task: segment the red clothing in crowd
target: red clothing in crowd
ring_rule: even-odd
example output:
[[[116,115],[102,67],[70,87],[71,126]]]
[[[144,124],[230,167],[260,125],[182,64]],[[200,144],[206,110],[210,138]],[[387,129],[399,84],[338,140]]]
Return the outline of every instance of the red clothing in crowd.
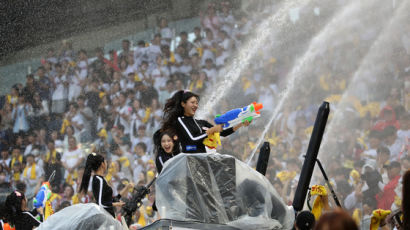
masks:
[[[399,175],[394,178],[384,187],[383,192],[382,194],[377,194],[376,197],[378,204],[377,204],[379,209],[390,210],[393,203],[396,195],[395,191],[394,191],[401,177],[400,175]]]
[[[397,119],[396,120],[396,115],[394,109],[390,106],[385,106],[381,111],[379,117],[379,119],[373,127],[373,128],[371,129],[380,131],[385,129],[385,128],[389,126],[393,126],[397,129],[400,129],[400,125]],[[386,110],[388,110],[392,112],[392,119],[388,120],[386,120],[385,113]]]

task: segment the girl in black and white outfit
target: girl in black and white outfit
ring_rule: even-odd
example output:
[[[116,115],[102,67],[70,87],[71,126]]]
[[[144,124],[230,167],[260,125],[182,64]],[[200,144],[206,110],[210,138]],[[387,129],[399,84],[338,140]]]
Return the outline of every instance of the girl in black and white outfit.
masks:
[[[80,193],[86,194],[88,190],[89,183],[92,171],[94,173],[92,181],[92,192],[94,197],[97,204],[102,207],[107,211],[115,218],[114,207],[122,207],[125,203],[120,200],[121,196],[126,194],[127,192],[134,184],[130,183],[115,197],[113,197],[113,190],[108,184],[104,177],[107,171],[107,163],[102,155],[92,153],[88,155],[85,168],[80,187]]]
[[[43,210],[42,208],[34,209],[32,211],[28,211],[27,206],[27,201],[25,196],[23,192],[16,190],[7,196],[5,203],[5,213],[6,221],[12,226],[14,226],[16,230],[31,230],[35,227],[40,226],[42,218]],[[40,213],[40,220],[35,217]]]
[[[162,170],[164,163],[173,157],[179,154],[180,152],[179,148],[179,144],[177,140],[177,136],[169,131],[164,131],[162,132],[161,133],[159,129],[154,135],[155,152],[156,154],[155,162],[158,173],[160,173]]]
[[[173,95],[167,102],[164,108],[164,122],[161,130],[175,130],[182,148],[182,152],[187,153],[205,153],[206,149],[203,143],[204,139],[210,135],[219,132],[221,136],[228,136],[238,129],[243,126],[248,126],[250,123],[246,121],[231,128],[223,129],[221,125],[214,125],[214,126],[207,121],[203,120],[198,120],[194,118],[195,113],[198,108],[199,99],[200,99],[198,95],[192,92],[185,90],[180,90]]]

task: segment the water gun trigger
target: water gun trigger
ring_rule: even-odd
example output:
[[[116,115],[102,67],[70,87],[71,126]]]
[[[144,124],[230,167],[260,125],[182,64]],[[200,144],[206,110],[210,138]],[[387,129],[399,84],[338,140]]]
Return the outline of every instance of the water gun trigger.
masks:
[[[253,119],[253,117],[249,117],[245,118],[241,121],[244,122],[246,121],[251,122]]]

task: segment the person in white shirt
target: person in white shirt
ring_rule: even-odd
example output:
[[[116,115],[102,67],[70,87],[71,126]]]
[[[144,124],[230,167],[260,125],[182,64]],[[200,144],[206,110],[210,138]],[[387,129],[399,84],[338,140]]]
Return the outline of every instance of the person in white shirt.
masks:
[[[146,146],[145,142],[139,142],[135,147],[136,159],[141,159],[143,163],[144,164],[145,164],[151,159],[153,159],[153,155],[148,151],[147,150],[147,144]]]
[[[36,142],[35,137],[36,134],[34,133],[28,133],[27,139],[28,143],[28,144],[25,149],[24,152],[24,156],[26,156],[31,153],[32,150],[36,143],[34,142]]]
[[[164,89],[170,73],[168,67],[162,64],[162,58],[163,57],[159,56],[157,58],[157,65],[155,69],[151,72],[151,76],[153,80],[154,84],[153,86],[157,89],[159,90],[163,90]]]
[[[81,94],[82,90],[81,84],[82,80],[80,76],[78,75],[80,74],[79,71],[75,71],[75,73],[71,75],[66,76],[67,79],[69,84],[68,94],[68,98],[69,102],[71,102],[75,101],[77,97]],[[68,68],[69,68],[69,63],[68,61],[64,61],[63,64],[63,69]]]
[[[146,53],[148,57],[148,62],[154,64],[156,60],[156,57],[161,54],[161,47],[160,49],[161,43],[161,34],[155,34],[154,38],[151,43],[153,43],[148,47],[147,48]]]
[[[390,160],[393,161],[397,161],[401,159],[398,159],[403,147],[404,143],[402,143],[402,139],[398,138],[397,135],[397,131],[395,127],[393,126],[388,126],[381,132],[383,132],[383,136],[384,144],[389,148],[390,152]]]
[[[134,151],[138,143],[142,142],[147,146],[146,149],[148,153],[152,153],[152,139],[146,135],[146,126],[144,125],[140,125],[138,128],[138,135],[136,138],[132,137],[131,140],[132,144],[132,148]]]
[[[408,141],[410,138],[410,114],[408,113],[403,115],[399,118],[400,128],[397,132],[397,137],[402,140],[403,143],[408,142]]]
[[[66,172],[71,173],[82,164],[84,160],[84,156],[82,151],[81,149],[77,147],[77,143],[75,138],[71,136],[68,140],[69,146],[68,150],[65,151],[62,157],[62,161],[63,167],[68,171]]]
[[[221,25],[220,29],[224,30],[229,34],[231,33],[235,23],[235,20],[231,12],[230,7],[228,2],[222,2],[221,5],[221,11],[218,15],[218,18]]]
[[[152,83],[152,79],[150,73],[150,71],[148,69],[148,62],[144,61],[142,61],[138,71],[137,76],[141,82],[142,81],[145,84],[150,84]]]
[[[166,18],[162,17],[159,22],[159,26],[161,37],[161,44],[165,44],[170,45],[170,43],[172,39],[173,36],[171,35],[173,34],[171,29],[168,26],[168,22]]]
[[[83,80],[87,77],[88,73],[88,59],[87,54],[85,50],[80,50],[78,56],[79,60],[78,61],[77,66],[79,69],[79,77]]]
[[[219,42],[218,44],[224,51],[229,52],[230,52],[232,45],[231,41],[227,34],[227,32],[223,30],[219,30],[218,34],[218,38]]]
[[[74,131],[76,134],[80,134],[82,131],[84,127],[84,121],[82,116],[78,111],[79,107],[77,103],[73,103],[70,105],[70,109],[66,116],[66,119],[70,122],[74,129]]]
[[[152,99],[151,108],[151,117],[147,123],[147,130],[149,131],[158,130],[160,127],[162,121],[163,113],[163,112],[159,103],[158,99],[154,98]],[[151,135],[154,133],[149,132],[149,135]]]
[[[205,63],[206,63],[205,68],[202,69],[206,74],[208,78],[209,81],[214,82],[217,80],[217,71],[214,67],[213,60],[211,59],[207,59]]]
[[[128,89],[134,89],[135,87],[135,74],[134,72],[130,72],[129,74],[128,72],[127,79],[127,80],[125,84],[125,88]]]
[[[167,80],[165,89],[159,91],[159,102],[161,105],[165,105],[167,99],[171,97],[175,89],[174,88],[174,82],[171,80]]]
[[[54,87],[54,91],[52,95],[52,107],[51,109],[53,113],[57,113],[60,114],[64,112],[66,108],[66,105],[68,97],[68,88],[69,84],[66,77],[60,64],[55,64],[57,74],[53,79]]]
[[[182,73],[186,75],[190,75],[189,74],[192,70],[191,59],[188,55],[183,58],[183,62],[182,65],[178,68],[178,72]]]
[[[139,41],[138,42],[137,47],[135,49],[133,54],[135,63],[138,66],[136,67],[140,66],[142,61],[147,61],[148,59],[147,55],[148,47],[145,47],[145,41],[141,40]]]
[[[203,52],[202,56],[201,65],[205,65],[206,60],[210,58],[210,59],[214,60],[215,59],[214,54],[211,50],[213,48],[213,44],[217,42],[214,40],[214,36],[212,31],[208,28],[206,29],[205,30],[206,36],[201,42],[203,48]]]
[[[126,102],[127,96],[125,92],[120,92],[119,99],[119,106],[117,109],[117,115],[115,119],[115,125],[122,124],[120,125],[124,126],[124,132],[125,134],[129,134],[130,132],[130,125],[129,123],[132,110],[132,108],[127,105]]]
[[[26,155],[26,160],[27,164],[21,175],[21,180],[27,185],[26,196],[31,197],[35,196],[35,188],[38,183],[40,178],[44,175],[44,172],[42,168],[37,165],[34,159],[34,155],[30,154]]]
[[[82,130],[81,141],[82,142],[86,142],[91,140],[91,131],[93,118],[93,113],[90,107],[86,106],[85,104],[85,100],[86,100],[85,96],[79,96],[77,99],[78,107],[79,105],[78,112],[82,117],[82,120],[84,125],[84,129]]]
[[[229,57],[228,52],[227,52],[220,48],[219,47],[216,51],[216,55],[215,64],[218,69],[222,68],[226,63],[225,63],[227,58]]]
[[[369,149],[363,152],[363,157],[365,158],[376,159],[377,153],[377,148],[379,148],[381,144],[381,136],[380,131],[372,130],[369,135]]]
[[[125,71],[124,76],[128,76],[129,73],[136,73],[138,70],[138,63],[136,63],[132,54],[131,54],[127,56],[127,60],[128,64],[127,69]]]

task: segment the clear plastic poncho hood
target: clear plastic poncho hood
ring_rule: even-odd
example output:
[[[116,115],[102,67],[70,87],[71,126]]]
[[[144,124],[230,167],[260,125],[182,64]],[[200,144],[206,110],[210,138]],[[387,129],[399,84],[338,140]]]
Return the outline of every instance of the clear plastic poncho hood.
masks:
[[[38,227],[38,230],[71,230],[75,229],[88,230],[124,230],[120,222],[116,220],[103,208],[93,203],[89,203],[87,204],[78,204],[67,207],[52,215],[44,222]]]
[[[285,205],[278,194],[268,180],[262,175],[244,163],[231,156],[226,155],[202,153],[198,154],[180,154],[166,162],[163,169],[156,182],[156,204],[161,217],[164,218],[185,221],[198,221],[207,223],[226,224],[242,229],[292,229],[294,221],[294,214],[293,209]]]

